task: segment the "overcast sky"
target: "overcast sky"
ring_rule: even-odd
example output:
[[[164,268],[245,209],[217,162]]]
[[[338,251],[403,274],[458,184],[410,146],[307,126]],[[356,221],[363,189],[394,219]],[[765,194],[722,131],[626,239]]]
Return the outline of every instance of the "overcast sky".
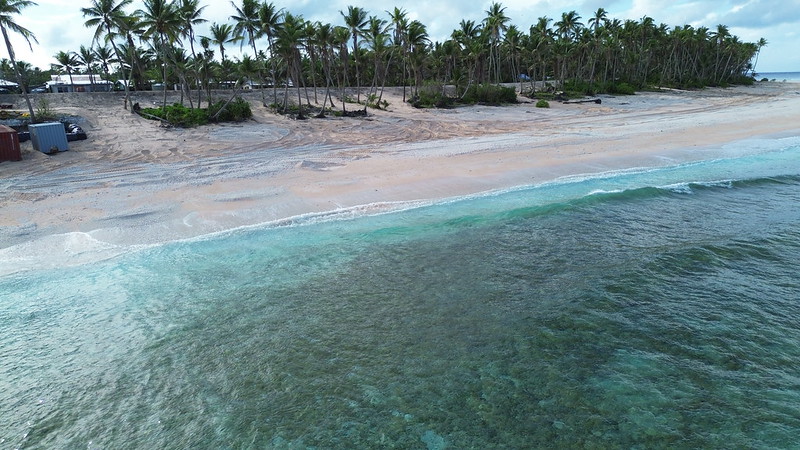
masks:
[[[654,19],[657,24],[704,26],[714,30],[717,24],[726,24],[732,33],[745,42],[756,42],[763,36],[769,43],[762,51],[756,68],[758,72],[800,71],[800,0],[557,0],[507,0],[500,2],[515,25],[525,32],[542,15],[558,20],[563,12],[577,11],[584,26],[599,6],[605,8],[611,18],[640,20],[645,15]],[[297,0],[272,2],[278,7],[282,7],[309,20],[326,22],[336,25],[344,25],[340,11],[346,11],[349,5],[363,7],[371,15],[388,19],[387,11],[399,6],[407,11],[410,18],[418,20],[425,24],[432,40],[444,41],[463,19],[481,21],[492,1],[430,0],[424,6],[421,1],[391,0],[352,1],[348,0]],[[36,66],[47,70],[54,61],[53,55],[59,51],[77,51],[81,45],[90,46],[92,37],[92,30],[85,28],[81,8],[90,6],[90,0],[35,0],[37,5],[26,8],[15,18],[16,22],[32,31],[39,41],[31,52],[24,40],[12,34],[12,40],[17,58],[31,63]],[[235,11],[229,0],[200,0],[205,5],[204,16],[209,22],[198,28],[197,35],[207,35],[210,22],[231,23],[230,17]],[[135,0],[127,11],[131,12],[142,7],[142,1]],[[0,57],[9,57],[4,46],[0,50]],[[238,45],[229,53],[235,57],[239,49]],[[238,6],[242,0],[234,0]]]

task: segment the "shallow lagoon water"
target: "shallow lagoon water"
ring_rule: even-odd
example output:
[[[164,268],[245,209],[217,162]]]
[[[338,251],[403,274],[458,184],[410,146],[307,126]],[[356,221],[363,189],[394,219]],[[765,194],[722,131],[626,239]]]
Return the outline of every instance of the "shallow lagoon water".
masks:
[[[0,278],[0,446],[14,448],[371,448],[682,447],[791,447],[800,433],[800,281],[796,263],[800,255],[800,146],[795,138],[750,143],[751,149],[734,158],[581,177],[377,215],[344,218],[306,217],[289,226],[267,226],[152,247],[76,267],[18,273]]]

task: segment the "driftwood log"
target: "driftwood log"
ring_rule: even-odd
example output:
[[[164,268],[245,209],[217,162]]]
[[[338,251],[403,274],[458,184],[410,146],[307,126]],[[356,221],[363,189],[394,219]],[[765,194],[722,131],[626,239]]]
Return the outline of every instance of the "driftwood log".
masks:
[[[602,102],[600,98],[596,98],[597,99],[572,100],[566,100],[561,103],[567,104],[580,103],[592,103],[601,104]]]

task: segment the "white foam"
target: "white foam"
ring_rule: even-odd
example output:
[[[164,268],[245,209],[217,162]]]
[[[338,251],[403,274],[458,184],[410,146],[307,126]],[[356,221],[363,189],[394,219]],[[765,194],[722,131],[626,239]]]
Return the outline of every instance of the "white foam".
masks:
[[[72,267],[108,259],[130,251],[132,247],[124,247],[95,239],[90,233],[76,232],[51,235],[25,242],[6,248],[0,249],[0,276],[8,275],[31,270],[51,270],[66,267]]]

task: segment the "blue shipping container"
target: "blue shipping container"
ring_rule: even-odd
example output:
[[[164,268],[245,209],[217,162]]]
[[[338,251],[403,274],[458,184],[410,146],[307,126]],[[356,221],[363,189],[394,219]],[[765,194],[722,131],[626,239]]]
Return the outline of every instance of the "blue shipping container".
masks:
[[[32,124],[28,126],[33,146],[35,150],[48,154],[68,150],[68,146],[65,128],[63,124],[59,122],[54,123]]]

